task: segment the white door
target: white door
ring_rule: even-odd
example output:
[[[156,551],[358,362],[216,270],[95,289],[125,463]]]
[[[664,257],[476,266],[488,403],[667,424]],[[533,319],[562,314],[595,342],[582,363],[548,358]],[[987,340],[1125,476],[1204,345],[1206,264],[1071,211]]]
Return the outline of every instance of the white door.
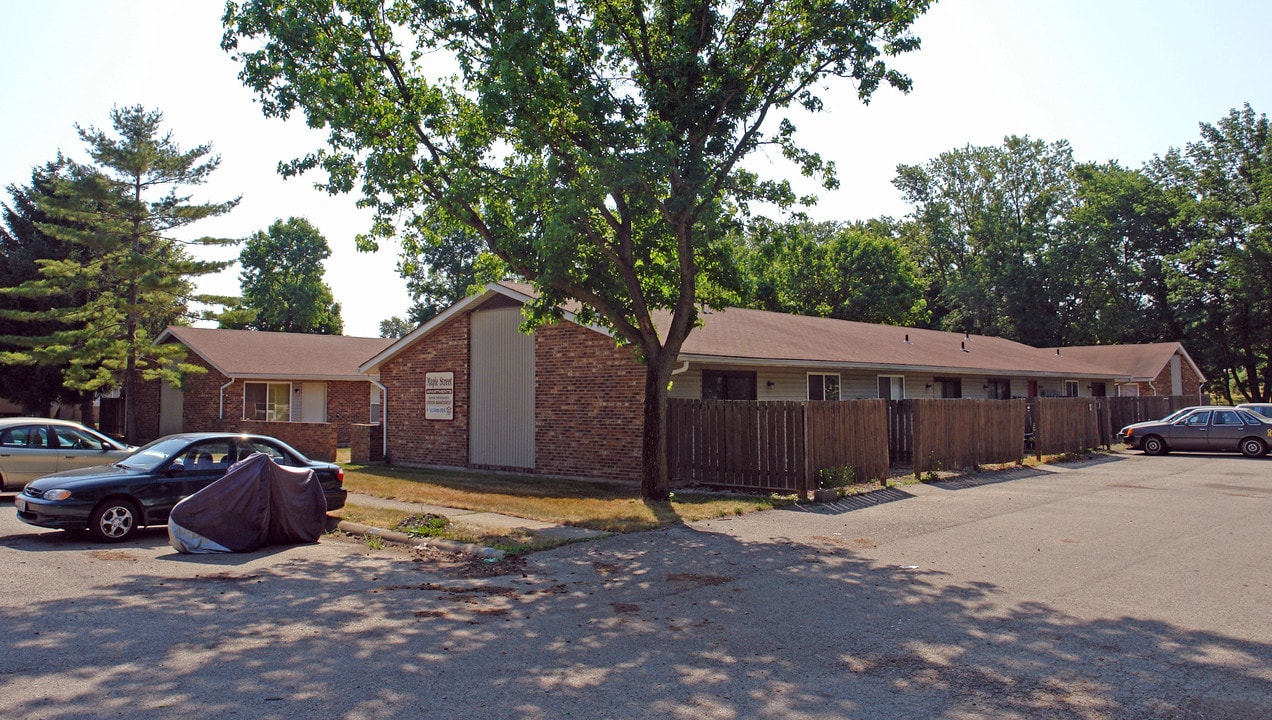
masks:
[[[160,404],[159,435],[163,436],[183,432],[183,409],[184,393],[179,389],[173,387],[165,382],[160,382]]]
[[[327,390],[326,383],[314,383],[306,382],[301,385],[301,421],[319,423],[326,422],[327,398]]]

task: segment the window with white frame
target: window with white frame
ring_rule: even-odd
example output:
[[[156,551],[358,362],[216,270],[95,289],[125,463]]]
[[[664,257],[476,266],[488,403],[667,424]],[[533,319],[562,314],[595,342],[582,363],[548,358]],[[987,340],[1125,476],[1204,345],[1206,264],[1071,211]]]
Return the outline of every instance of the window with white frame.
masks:
[[[878,375],[878,397],[882,399],[893,400],[901,400],[905,398],[904,377],[900,375]]]
[[[1079,393],[1079,383],[1076,381],[1066,380],[1064,384],[1066,397],[1077,397]]]
[[[369,420],[371,424],[376,424],[380,423],[382,419],[381,414],[381,392],[379,388],[374,385],[370,385],[370,416]]]
[[[244,386],[244,419],[282,422],[291,421],[291,383],[246,382]]]
[[[808,400],[840,400],[840,378],[839,374],[808,373]]]

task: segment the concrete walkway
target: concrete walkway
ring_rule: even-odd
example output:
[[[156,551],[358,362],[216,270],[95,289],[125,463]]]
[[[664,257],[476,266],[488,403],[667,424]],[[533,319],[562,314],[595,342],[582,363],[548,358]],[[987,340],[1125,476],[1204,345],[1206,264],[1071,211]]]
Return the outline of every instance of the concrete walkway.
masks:
[[[570,541],[595,538],[610,534],[599,531],[494,513],[469,510],[389,499],[349,492],[347,503],[367,507],[396,509],[418,514],[432,514],[444,516],[455,523],[496,531],[530,531],[547,538]]]

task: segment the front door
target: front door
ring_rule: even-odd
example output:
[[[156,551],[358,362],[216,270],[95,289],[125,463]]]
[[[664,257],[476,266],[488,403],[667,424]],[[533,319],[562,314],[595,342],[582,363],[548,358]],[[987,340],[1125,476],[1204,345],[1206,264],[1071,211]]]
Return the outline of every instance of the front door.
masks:
[[[301,385],[301,422],[307,422],[322,423],[327,421],[326,411],[327,407],[327,390],[326,383],[316,382],[306,382]]]
[[[159,430],[160,437],[183,432],[183,411],[184,393],[179,389],[171,386],[165,382],[160,382],[160,407]]]

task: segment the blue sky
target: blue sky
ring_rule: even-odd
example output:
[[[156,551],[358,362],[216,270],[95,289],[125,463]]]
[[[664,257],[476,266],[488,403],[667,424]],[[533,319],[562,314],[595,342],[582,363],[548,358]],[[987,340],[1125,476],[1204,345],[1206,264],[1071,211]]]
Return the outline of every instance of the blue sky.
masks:
[[[1226,0],[944,0],[915,25],[924,47],[896,62],[915,82],[908,96],[882,88],[868,106],[860,106],[850,85],[833,83],[825,89],[826,113],[795,119],[802,142],[837,163],[842,186],[810,212],[817,219],[856,220],[882,215],[903,216],[907,209],[891,183],[897,163],[919,164],[957,146],[997,144],[1010,133],[1070,142],[1079,161],[1115,160],[1135,168],[1155,155],[1198,138],[1198,122],[1213,122],[1247,101],[1261,114],[1272,110],[1272,86],[1264,75],[1272,63],[1272,47],[1262,35],[1272,24],[1272,2]],[[307,217],[323,231],[334,252],[325,277],[343,308],[346,334],[375,336],[381,319],[405,313],[410,300],[394,268],[398,250],[388,244],[372,255],[356,253],[352,239],[368,222],[350,197],[331,197],[312,188],[312,179],[283,180],[275,174],[276,164],[318,146],[323,136],[296,121],[267,120],[235,76],[239,68],[219,48],[223,4],[214,0],[4,0],[0,39],[4,100],[0,105],[0,185],[27,183],[31,168],[52,159],[59,150],[81,160],[85,154],[73,128],[76,123],[109,129],[109,108],[137,104],[162,111],[175,139],[186,147],[210,141],[223,162],[209,183],[196,191],[196,199],[219,200],[242,194],[242,205],[227,216],[194,226],[198,234],[244,237],[292,214]],[[201,283],[207,292],[237,294],[237,267]],[[758,156],[749,164],[761,172],[794,175],[781,161]]]

